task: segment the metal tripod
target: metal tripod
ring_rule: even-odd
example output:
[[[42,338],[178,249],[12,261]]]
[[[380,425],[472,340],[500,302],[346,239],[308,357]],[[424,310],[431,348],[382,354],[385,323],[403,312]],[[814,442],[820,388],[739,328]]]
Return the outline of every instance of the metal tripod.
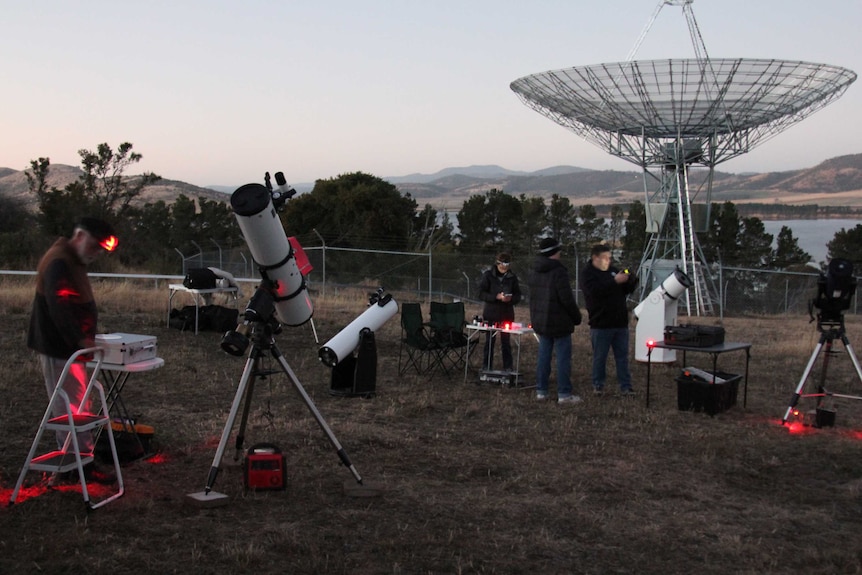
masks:
[[[274,357],[290,380],[335,449],[342,464],[349,468],[357,483],[362,484],[362,479],[352,464],[343,448],[323,418],[274,342],[273,327],[269,321],[254,322],[251,327],[251,349],[226,423],[208,476],[204,493],[209,494],[215,482],[221,461],[243,397],[245,397],[245,404],[241,422],[236,439],[236,460],[242,451],[246,426],[256,377],[263,374],[260,367],[261,359],[267,351]]]
[[[817,397],[819,408],[825,396],[849,399],[862,400],[862,397],[828,392],[825,387],[826,375],[833,344],[835,339],[840,339],[850,357],[860,381],[862,383],[862,369],[854,351],[845,332],[843,315],[836,319],[824,320],[818,319],[818,329],[821,333],[820,339],[813,352],[782,420],[782,425],[787,422],[799,401],[803,397]],[[803,389],[821,350],[824,354],[821,375],[817,393],[811,394],[804,394]]]

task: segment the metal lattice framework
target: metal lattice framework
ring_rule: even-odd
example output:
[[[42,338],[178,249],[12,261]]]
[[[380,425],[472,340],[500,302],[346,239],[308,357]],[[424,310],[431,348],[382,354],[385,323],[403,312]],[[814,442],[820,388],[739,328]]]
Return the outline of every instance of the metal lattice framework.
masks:
[[[568,128],[610,153],[643,167],[665,163],[669,144],[683,139],[695,144],[704,152],[704,165],[714,165],[747,152],[840,97],[856,78],[855,72],[836,66],[793,61],[737,58],[704,60],[678,59],[608,63],[539,73],[515,80],[511,86],[525,104],[559,124]]]
[[[638,41],[638,45],[664,4],[683,6],[696,55],[694,59],[636,60],[576,67],[533,74],[513,81],[510,87],[526,105],[610,153],[643,168],[648,240],[640,265],[642,296],[649,292],[677,265],[693,279],[694,289],[686,293],[688,313],[708,314],[719,297],[695,233],[708,230],[712,183],[715,165],[747,152],[840,97],[857,78],[853,71],[833,65],[771,59],[710,59],[690,6],[693,0],[662,0]],[[693,192],[688,186],[692,167],[708,169],[703,188]]]

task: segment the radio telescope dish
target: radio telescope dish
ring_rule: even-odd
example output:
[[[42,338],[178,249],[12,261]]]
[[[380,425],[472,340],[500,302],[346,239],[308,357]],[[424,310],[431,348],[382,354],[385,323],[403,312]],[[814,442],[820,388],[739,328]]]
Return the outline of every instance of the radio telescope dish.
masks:
[[[687,292],[689,314],[710,314],[718,295],[694,233],[708,230],[714,166],[747,152],[840,97],[858,77],[853,71],[833,65],[771,59],[709,59],[690,6],[693,0],[661,0],[652,20],[664,4],[682,4],[697,57],[693,59],[678,59],[618,62],[575,67],[528,75],[512,82],[510,87],[526,105],[610,153],[639,166],[643,169],[648,239],[639,270],[643,295],[650,292],[677,264],[693,281],[695,287]],[[708,169],[702,189],[690,190],[689,179],[693,168]]]

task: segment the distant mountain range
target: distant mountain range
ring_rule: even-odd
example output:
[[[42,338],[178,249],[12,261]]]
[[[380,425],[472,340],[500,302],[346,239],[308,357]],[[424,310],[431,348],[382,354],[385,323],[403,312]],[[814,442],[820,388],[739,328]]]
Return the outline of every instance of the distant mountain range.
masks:
[[[513,194],[549,198],[554,194],[569,198],[575,206],[587,203],[602,205],[630,202],[644,197],[642,171],[593,170],[571,166],[556,166],[533,172],[512,171],[495,164],[445,168],[433,174],[414,174],[384,178],[403,192],[408,192],[422,206],[429,204],[439,209],[458,209],[472,194],[482,194],[494,188]],[[779,172],[739,174],[715,171],[712,192],[712,202],[807,204],[862,207],[862,153],[829,159],[811,168]],[[226,201],[236,187],[215,185],[203,187],[164,178],[158,184],[147,189],[139,199],[140,203],[162,200],[170,204],[181,194],[193,199],[202,196],[214,201]],[[0,195],[16,198],[35,209],[35,200],[29,192],[24,172],[0,167]],[[52,163],[49,175],[49,185],[60,188],[77,179],[82,173],[80,168]],[[696,201],[700,190],[705,190],[706,169],[694,169],[690,175],[689,182]],[[313,183],[293,185],[301,193],[311,190]]]
[[[557,166],[536,172],[516,172],[496,166],[472,166],[467,168],[451,168],[429,175],[416,174],[395,178],[385,178],[404,192],[408,192],[421,205],[428,203],[436,207],[457,207],[473,194],[482,194],[494,188],[516,195],[536,195],[547,198],[554,194],[569,198],[576,205],[587,203],[602,205],[630,202],[644,197],[642,171],[591,170],[569,166]],[[849,206],[862,207],[862,153],[829,159],[812,168],[780,172],[737,174],[715,171],[712,192],[712,202],[759,203],[817,204],[823,206]],[[706,188],[707,169],[695,169],[690,173],[689,187],[695,194]]]

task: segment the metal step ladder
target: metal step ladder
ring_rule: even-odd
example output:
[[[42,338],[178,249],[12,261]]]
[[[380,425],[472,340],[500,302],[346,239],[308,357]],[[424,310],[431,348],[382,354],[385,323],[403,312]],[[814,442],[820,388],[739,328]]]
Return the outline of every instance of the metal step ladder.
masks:
[[[95,509],[122,496],[125,491],[115,443],[104,388],[97,378],[101,366],[103,350],[99,346],[76,351],[66,363],[44,414],[30,450],[10,498],[9,505],[14,504],[28,471],[39,471],[57,474],[77,470],[81,485],[85,504],[91,509]],[[105,431],[108,438],[116,474],[117,492],[95,503],[91,501],[84,470],[84,466],[94,461],[94,454],[90,452],[81,452],[76,433],[98,429]],[[81,357],[92,353],[94,365],[81,405],[86,405],[93,390],[97,390],[99,399],[98,408],[94,413],[77,412],[77,406],[72,406],[63,385],[72,365]],[[63,447],[37,456],[42,438],[46,431],[68,431]],[[65,414],[59,416],[53,416],[55,405],[62,405]]]
[[[697,279],[700,296],[699,299],[701,307],[700,310],[703,315],[711,316],[714,312],[712,294],[706,274],[707,273],[699,263],[695,265],[698,267]]]

